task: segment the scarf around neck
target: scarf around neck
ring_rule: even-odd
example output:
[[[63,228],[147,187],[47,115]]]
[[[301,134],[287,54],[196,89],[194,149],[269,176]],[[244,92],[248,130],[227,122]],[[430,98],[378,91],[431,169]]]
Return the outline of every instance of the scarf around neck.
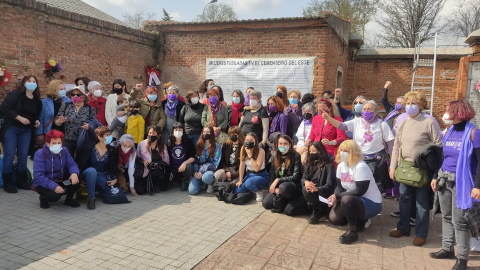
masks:
[[[244,105],[243,103],[239,103],[239,104],[232,103],[232,114],[230,124],[232,126],[238,126],[239,122],[240,114],[240,110]]]
[[[217,117],[216,115],[219,110],[221,105],[219,101],[217,100],[218,101],[214,104],[213,104],[209,102],[208,105],[209,110],[211,113],[210,122],[209,122],[213,127],[217,127]]]
[[[167,99],[166,104],[167,111],[168,115],[170,118],[174,118],[176,111],[176,107],[178,103],[178,97],[173,103],[171,102]]]

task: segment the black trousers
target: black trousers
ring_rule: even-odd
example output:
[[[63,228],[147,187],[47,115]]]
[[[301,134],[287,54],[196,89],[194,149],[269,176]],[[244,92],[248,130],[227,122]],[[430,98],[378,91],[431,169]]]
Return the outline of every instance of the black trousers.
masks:
[[[175,181],[180,184],[181,184],[182,187],[187,187],[187,184],[192,177],[194,168],[193,169],[193,164],[188,164],[183,172],[180,172],[179,173],[178,168],[171,167],[171,172],[173,176],[173,181]]]
[[[274,194],[270,193],[263,199],[262,205],[266,210],[274,209],[279,212],[283,212],[289,216],[293,216],[301,214],[307,211],[307,203],[303,195],[298,188],[295,183],[291,182],[286,182],[278,185],[279,191],[279,195]]]
[[[354,226],[356,227],[358,223],[364,219],[365,215],[365,210],[363,202],[359,196],[353,195],[344,195],[336,204],[330,212],[329,217],[330,224],[342,226],[347,225]]]
[[[60,194],[53,191],[47,188],[45,188],[41,186],[36,186],[35,189],[37,193],[41,196],[43,196],[46,201],[51,202],[55,202],[59,200],[64,194]],[[57,184],[62,187],[65,191],[66,199],[73,199],[73,197],[75,193],[78,189],[80,185],[79,183],[75,185],[70,185],[66,186],[61,182]]]
[[[305,186],[302,187],[302,192],[304,197],[307,202],[312,208],[313,209],[317,209],[318,213],[319,213],[319,217],[322,217],[329,214],[331,208],[326,203],[320,202],[319,197],[320,196],[321,196],[328,199],[333,193],[323,191],[323,190],[315,192],[307,192]]]

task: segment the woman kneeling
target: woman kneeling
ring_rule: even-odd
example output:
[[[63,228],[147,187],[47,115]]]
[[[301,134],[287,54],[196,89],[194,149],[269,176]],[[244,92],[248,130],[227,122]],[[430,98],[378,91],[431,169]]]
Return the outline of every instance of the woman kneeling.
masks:
[[[334,206],[329,215],[329,219],[332,224],[343,226],[348,224],[348,230],[339,238],[340,244],[349,244],[358,240],[358,231],[363,231],[368,220],[382,211],[382,198],[372,173],[368,166],[363,160],[363,155],[359,146],[352,140],[347,140],[340,145],[336,157],[336,161],[340,163],[337,168],[337,186],[334,194],[328,198],[328,202],[329,206]]]

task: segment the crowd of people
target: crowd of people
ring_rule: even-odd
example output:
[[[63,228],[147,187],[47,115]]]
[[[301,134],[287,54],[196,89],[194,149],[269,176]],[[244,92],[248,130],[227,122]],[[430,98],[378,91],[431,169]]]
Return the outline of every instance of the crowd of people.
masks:
[[[325,91],[320,98],[278,86],[275,96],[263,97],[261,92],[250,87],[245,91],[233,90],[231,104],[225,103],[223,90],[211,80],[205,80],[196,91],[188,91],[185,98],[181,96],[179,87],[171,81],[162,87],[137,85],[128,90],[125,80],[115,79],[107,96],[106,86],[85,77],[76,78],[73,89],[66,90],[64,81],[52,80],[47,86],[45,98],[41,99],[37,77],[25,76],[16,90],[10,92],[0,106],[2,123],[0,133],[4,151],[2,174],[5,192],[16,193],[18,189],[33,189],[39,194],[40,208],[49,208],[50,204],[65,196],[64,204],[73,207],[81,206],[74,196],[81,185],[88,193],[87,209],[94,210],[96,194],[103,195],[109,187],[118,187],[134,196],[159,192],[176,187],[192,195],[215,192],[217,183],[231,185],[233,194],[254,193],[265,209],[292,216],[310,212],[309,224],[317,224],[324,216],[332,225],[347,225],[347,231],[338,239],[343,245],[358,241],[358,235],[382,209],[382,198],[399,198],[399,211],[391,214],[400,218],[397,228],[389,233],[394,238],[409,236],[413,222],[415,234],[413,245],[422,246],[428,237],[430,209],[441,209],[443,234],[442,250],[429,254],[433,258],[455,258],[454,245],[457,245],[457,261],[453,269],[465,269],[470,251],[470,235],[478,234],[478,216],[480,209],[480,132],[470,121],[476,113],[467,100],[448,101],[443,121],[448,128],[443,133],[434,117],[422,112],[427,106],[426,95],[412,90],[391,104],[388,99],[389,82],[385,83],[382,101],[385,117],[375,101],[359,96],[353,100],[352,111],[341,106],[340,99],[343,90]],[[27,157],[33,156],[33,186],[27,185]],[[17,159],[16,184],[13,180],[15,155]]]

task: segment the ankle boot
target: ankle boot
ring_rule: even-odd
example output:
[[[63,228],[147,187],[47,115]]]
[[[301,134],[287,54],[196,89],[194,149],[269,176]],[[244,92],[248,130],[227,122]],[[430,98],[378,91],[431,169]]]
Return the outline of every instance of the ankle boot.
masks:
[[[340,235],[339,242],[342,244],[350,244],[355,242],[358,241],[358,236],[355,225],[348,225],[348,231],[341,236]]]
[[[88,199],[87,208],[90,210],[94,210],[95,208],[95,198],[90,198]]]
[[[308,221],[310,225],[311,224],[318,224],[319,222],[319,217],[318,210],[318,206],[313,206],[313,210],[311,215]]]
[[[43,209],[48,209],[50,206],[47,200],[44,196],[40,195],[39,197],[40,203],[40,207]]]
[[[13,177],[12,173],[2,173],[2,176],[4,184],[4,191],[10,193],[17,193],[17,189],[12,183],[12,177]]]
[[[273,207],[271,210],[271,212],[276,213],[282,213],[284,210],[287,204],[288,200],[280,195],[274,195],[273,203]]]
[[[27,182],[27,172],[25,171],[21,172],[18,172],[17,175],[17,185],[18,189],[30,190],[31,188],[31,187]]]
[[[463,259],[458,259],[458,257],[456,263],[453,267],[452,270],[463,270],[467,269],[467,265],[468,261]]]

